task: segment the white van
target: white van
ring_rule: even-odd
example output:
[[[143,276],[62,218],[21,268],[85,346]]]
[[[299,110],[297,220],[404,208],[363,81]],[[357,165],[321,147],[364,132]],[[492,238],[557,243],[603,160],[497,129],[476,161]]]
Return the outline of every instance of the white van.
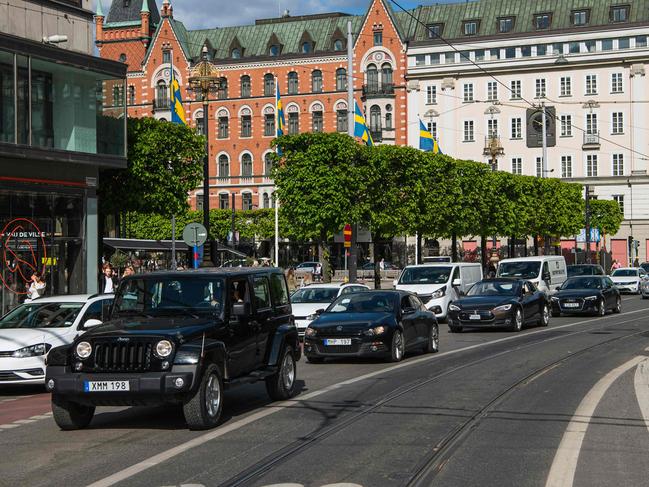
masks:
[[[482,266],[478,263],[438,263],[434,264],[428,264],[407,266],[401,273],[398,279],[394,281],[395,289],[410,291],[416,293],[428,309],[435,313],[438,319],[442,319],[446,317],[450,303],[459,299],[461,295],[466,293],[471,286],[482,279]]]
[[[520,278],[528,280],[535,284],[539,290],[543,291],[549,294],[553,294],[558,286],[563,284],[567,278],[567,268],[564,256],[536,256],[534,257],[527,257],[507,259],[500,261],[497,272],[497,277],[505,277]]]

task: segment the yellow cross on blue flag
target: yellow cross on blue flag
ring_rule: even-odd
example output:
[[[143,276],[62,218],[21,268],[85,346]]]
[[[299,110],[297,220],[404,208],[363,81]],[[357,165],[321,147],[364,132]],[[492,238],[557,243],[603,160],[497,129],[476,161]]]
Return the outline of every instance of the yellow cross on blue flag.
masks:
[[[180,87],[178,81],[174,75],[173,64],[171,64],[170,94],[171,108],[171,122],[187,125],[187,122],[182,99]]]
[[[285,118],[284,115],[283,106],[280,94],[279,85],[276,78],[276,136],[279,137],[283,135],[284,133]]]
[[[421,120],[419,120],[420,127],[420,131],[419,148],[424,151],[431,151],[435,154],[442,154],[438,143],[433,137],[430,131],[429,131]]]
[[[373,141],[368,127],[367,127],[365,119],[356,101],[354,101],[354,136],[359,138],[369,146],[373,146]]]

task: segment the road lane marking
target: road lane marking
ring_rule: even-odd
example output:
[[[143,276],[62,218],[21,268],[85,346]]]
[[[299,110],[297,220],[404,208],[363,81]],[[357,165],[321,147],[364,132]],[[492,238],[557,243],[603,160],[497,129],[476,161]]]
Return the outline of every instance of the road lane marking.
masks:
[[[442,356],[448,356],[533,335],[590,323],[609,318],[611,316],[604,316],[553,327],[545,327],[531,332],[513,335],[488,342],[484,342],[453,350],[428,355],[343,381],[297,397],[295,399],[268,406],[267,408],[225,425],[151,457],[88,485],[87,487],[108,487],[125,480],[201,445],[276,413],[293,406],[297,403],[306,401],[349,385],[404,368],[430,361]],[[649,309],[643,309],[622,313],[617,316],[624,316],[639,313],[647,313]],[[633,319],[615,323],[615,326],[638,320]]]
[[[567,427],[554,457],[545,486],[550,487],[572,487],[579,458],[584,438],[596,408],[611,385],[623,374],[647,359],[643,356],[638,356],[612,370],[596,383],[582,400]]]
[[[649,430],[649,361],[644,361],[637,368],[634,377],[634,386],[637,400],[646,426]]]
[[[9,424],[4,424],[0,425],[0,429],[10,429],[15,428],[20,426],[20,424],[15,424],[11,423]]]

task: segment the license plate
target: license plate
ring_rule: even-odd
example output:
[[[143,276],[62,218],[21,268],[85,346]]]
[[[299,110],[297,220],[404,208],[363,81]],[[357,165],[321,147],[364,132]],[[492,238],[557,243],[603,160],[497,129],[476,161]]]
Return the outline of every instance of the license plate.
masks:
[[[571,308],[576,308],[580,306],[579,303],[564,303],[564,307]]]
[[[84,392],[111,392],[130,391],[130,386],[129,381],[84,381]]]
[[[481,320],[481,315],[477,314],[473,314],[469,316],[470,321],[471,320]]]
[[[351,345],[351,339],[325,339],[323,343],[327,346],[334,346],[338,345],[347,346]]]

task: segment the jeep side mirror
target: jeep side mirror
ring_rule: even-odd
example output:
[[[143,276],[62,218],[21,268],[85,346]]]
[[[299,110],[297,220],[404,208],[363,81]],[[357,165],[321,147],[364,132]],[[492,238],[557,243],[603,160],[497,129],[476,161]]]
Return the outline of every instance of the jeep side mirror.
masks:
[[[102,324],[102,321],[97,319],[87,319],[83,324],[82,328],[85,330],[95,327]]]
[[[413,307],[406,307],[405,309],[404,307],[402,311],[403,315],[408,315],[412,314],[417,310]]]
[[[235,316],[249,316],[251,313],[251,308],[250,303],[244,303],[234,303],[232,306],[232,314]]]

